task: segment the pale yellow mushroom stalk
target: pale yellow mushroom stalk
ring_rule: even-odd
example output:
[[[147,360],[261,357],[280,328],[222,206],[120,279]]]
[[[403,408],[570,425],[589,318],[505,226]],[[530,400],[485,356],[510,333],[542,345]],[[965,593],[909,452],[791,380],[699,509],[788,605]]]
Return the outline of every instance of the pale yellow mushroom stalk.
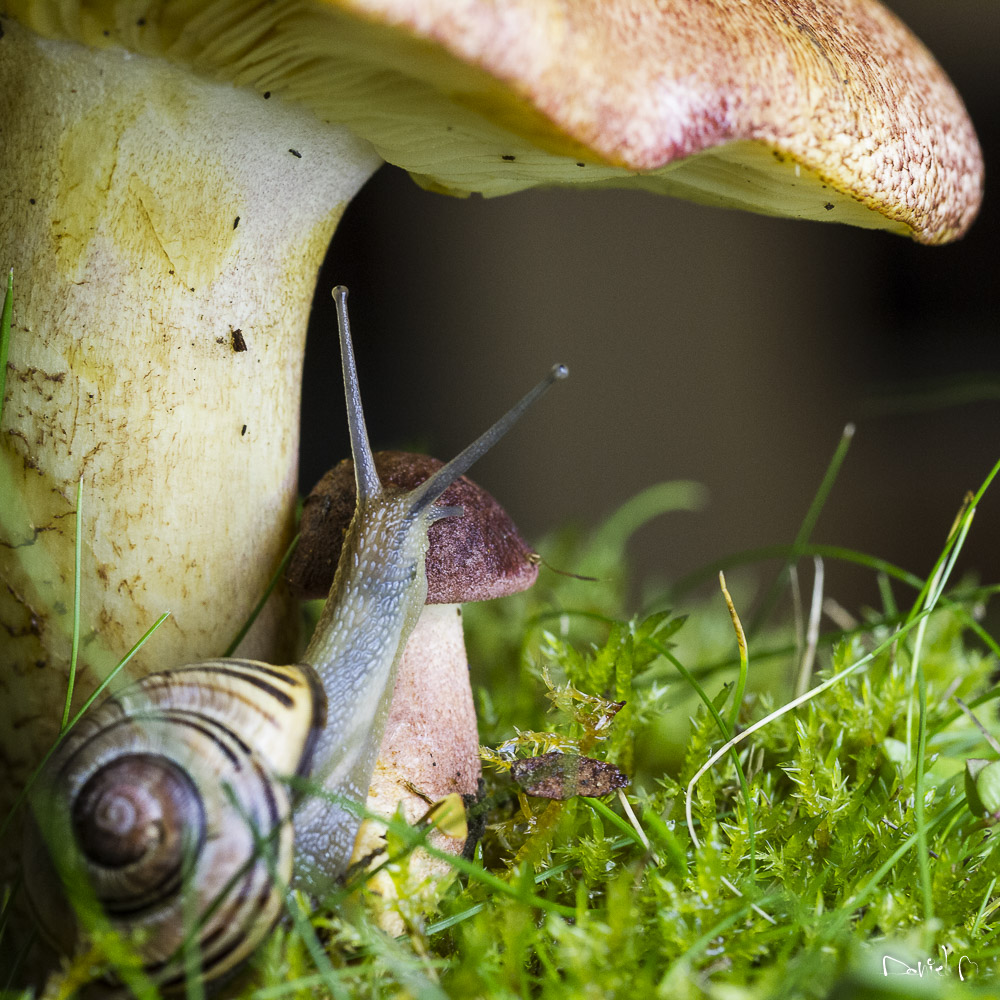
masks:
[[[400,817],[412,826],[425,823],[428,842],[437,851],[456,855],[474,849],[477,838],[474,812],[481,774],[477,720],[470,684],[460,608],[452,604],[426,604],[403,651],[389,714],[367,796],[366,809],[384,818]],[[415,922],[438,906],[444,889],[457,873],[453,865],[418,848],[399,861],[388,856],[385,824],[369,817],[359,826],[351,861],[377,871],[363,885],[381,928],[396,936],[405,931],[408,919]],[[439,809],[449,822],[438,822]]]
[[[15,271],[16,304],[0,452],[0,635],[0,753],[8,789],[18,787],[56,733],[66,684],[72,604],[75,483],[84,479],[80,695],[88,693],[163,610],[173,612],[136,668],[190,661],[222,651],[262,592],[291,537],[297,479],[298,413],[304,336],[316,274],[342,209],[380,161],[372,149],[340,126],[319,127],[310,111],[197,77],[173,65],[113,48],[98,51],[41,38],[6,20],[0,46],[0,185],[0,255]],[[279,657],[285,606],[275,602],[243,653]]]
[[[221,653],[254,604],[290,537],[295,495],[302,340],[317,268],[344,205],[383,158],[404,167],[429,189],[494,195],[538,185],[632,186],[760,212],[880,226],[930,244],[958,237],[972,221],[982,193],[982,156],[960,99],[924,46],[874,0],[836,0],[820,5],[777,0],[732,4],[664,0],[4,0],[0,42],[0,266],[14,268],[17,292],[0,456],[0,813],[54,738],[65,688],[72,601],[74,495],[84,479],[81,700],[163,610],[173,615],[131,666],[136,673]],[[240,652],[273,660],[289,640],[288,611],[279,594]]]

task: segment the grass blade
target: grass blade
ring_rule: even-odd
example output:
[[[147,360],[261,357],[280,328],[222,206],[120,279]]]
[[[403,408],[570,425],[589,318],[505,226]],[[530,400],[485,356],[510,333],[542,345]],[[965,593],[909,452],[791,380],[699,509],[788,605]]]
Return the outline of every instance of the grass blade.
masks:
[[[24,802],[42,770],[62,741],[100,695],[104,692],[130,660],[134,657],[169,616],[171,612],[164,612],[108,675],[95,689],[50,747],[25,784],[0,827],[0,841],[1,843],[15,815]]]
[[[79,647],[80,625],[81,572],[83,477],[80,478],[77,488],[75,523],[74,580],[74,593],[71,654],[66,695],[60,729],[60,733],[65,732],[68,726],[77,670]]]
[[[279,582],[290,560],[299,541],[300,535],[296,534],[290,543],[271,578],[263,594],[251,612],[246,621],[224,652],[223,657],[231,657],[245,637],[261,612],[271,594]]]
[[[855,425],[849,422],[844,428],[841,437],[794,540],[783,565],[768,590],[750,624],[749,635],[756,635],[773,610],[787,581],[790,567],[804,552],[804,547],[808,542],[842,467],[855,432]]]
[[[759,547],[738,552],[712,562],[684,577],[671,587],[666,600],[667,605],[675,604],[677,600],[703,584],[716,579],[720,571],[729,571],[738,566],[751,565],[774,559],[789,559],[805,556],[818,556],[827,560],[844,562],[863,567],[897,580],[919,592],[925,583],[923,578],[888,561],[862,552],[844,547],[824,544],[807,543],[798,547],[786,544]]]
[[[12,317],[13,285],[13,268],[8,273],[8,278],[0,320],[0,424],[2,424],[2,417],[4,405],[6,378]]]

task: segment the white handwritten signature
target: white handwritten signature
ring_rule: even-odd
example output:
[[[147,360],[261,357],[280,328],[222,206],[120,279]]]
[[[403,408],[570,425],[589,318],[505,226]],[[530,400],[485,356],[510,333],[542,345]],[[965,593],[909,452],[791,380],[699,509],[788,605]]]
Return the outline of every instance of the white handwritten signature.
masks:
[[[884,955],[882,961],[883,976],[898,975],[914,975],[922,978],[926,976],[944,976],[951,973],[948,962],[950,956],[945,952],[945,962],[937,962],[932,958],[918,961],[913,965],[888,955]],[[960,980],[964,981],[978,972],[978,965],[963,954],[958,959],[955,968]]]

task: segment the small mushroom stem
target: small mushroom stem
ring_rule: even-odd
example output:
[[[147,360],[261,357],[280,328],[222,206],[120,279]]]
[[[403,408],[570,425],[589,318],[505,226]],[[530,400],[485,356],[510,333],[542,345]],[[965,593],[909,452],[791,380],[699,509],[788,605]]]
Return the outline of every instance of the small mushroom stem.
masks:
[[[75,485],[83,478],[81,669],[76,686],[77,705],[164,610],[172,615],[130,667],[133,672],[202,658],[223,651],[265,588],[291,536],[296,491],[300,385],[304,336],[318,268],[344,206],[381,161],[368,144],[270,96],[207,81],[162,60],[43,39],[5,19],[0,40],[0,265],[14,268],[16,295],[0,450],[0,758],[5,776],[0,816],[55,734],[65,693],[72,618]],[[240,650],[265,659],[279,654],[285,602],[274,601]]]
[[[400,807],[407,822],[414,824],[426,814],[431,804],[450,794],[476,795],[481,774],[478,731],[469,680],[460,604],[429,604],[424,607],[404,651],[368,797],[366,808],[388,818]],[[441,880],[451,872],[449,864],[418,851],[408,862],[413,894],[408,893],[407,905],[419,905],[421,898],[438,898]],[[368,819],[359,827],[352,858],[353,863],[384,850],[385,825]],[[398,933],[402,930],[391,878],[379,875],[370,887],[382,897],[387,907],[380,919],[385,930]],[[429,840],[438,849],[459,855],[465,842],[434,830]]]

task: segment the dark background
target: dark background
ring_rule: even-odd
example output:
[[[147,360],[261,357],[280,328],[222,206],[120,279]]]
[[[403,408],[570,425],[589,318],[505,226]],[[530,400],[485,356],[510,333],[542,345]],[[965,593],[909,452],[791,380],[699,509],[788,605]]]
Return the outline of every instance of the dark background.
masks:
[[[931,249],[888,234],[716,210],[635,192],[536,191],[494,200],[455,200],[423,192],[401,171],[385,166],[350,205],[321,275],[307,360],[302,481],[305,490],[347,450],[329,288],[348,284],[361,378],[374,446],[418,445],[447,460],[484,428],[557,359],[573,372],[473,473],[502,500],[530,539],[571,519],[593,524],[643,487],[664,479],[694,479],[705,485],[709,499],[702,511],[667,516],[643,528],[634,545],[637,565],[646,573],[673,579],[732,551],[792,540],[848,420],[858,426],[845,466],[814,535],[815,540],[858,548],[924,574],[934,562],[965,491],[977,487],[1000,456],[1000,347],[997,286],[998,200],[988,175],[986,201],[972,232],[956,245]],[[990,0],[898,0],[890,5],[933,50],[967,102],[989,165],[997,161],[999,5]],[[999,483],[981,505],[960,565],[994,581],[1000,556]],[[830,565],[826,590],[851,609],[877,601],[872,575]]]

